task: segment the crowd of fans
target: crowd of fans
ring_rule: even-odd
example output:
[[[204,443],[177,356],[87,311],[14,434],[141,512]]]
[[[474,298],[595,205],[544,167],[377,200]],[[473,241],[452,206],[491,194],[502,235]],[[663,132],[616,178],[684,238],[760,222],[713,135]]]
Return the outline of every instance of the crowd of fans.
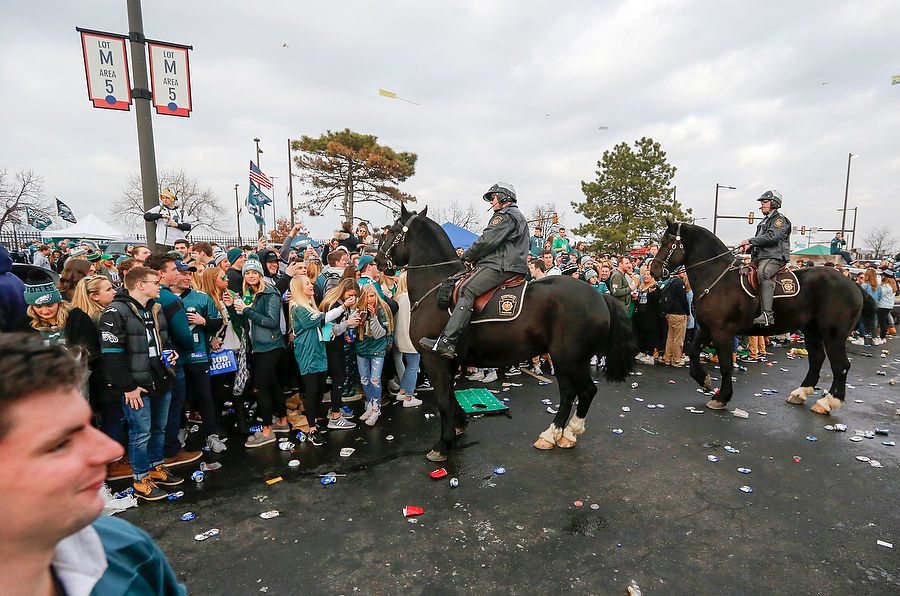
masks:
[[[362,222],[354,231],[347,223],[322,247],[292,248],[300,228],[294,227],[279,247],[261,239],[255,248],[179,240],[157,254],[138,244],[118,258],[69,240],[32,247],[33,270],[24,283],[10,274],[10,254],[0,245],[0,330],[37,333],[49,343],[65,343],[92,370],[85,387],[97,426],[111,438],[128,446],[127,455],[108,466],[108,479],[133,478],[136,495],[150,501],[167,497],[164,488],[183,482],[170,469],[198,459],[202,453],[185,449],[189,428],[201,421],[204,450],[224,452],[231,430],[244,437],[249,450],[277,442],[277,435],[302,430],[313,447],[325,444],[327,433],[355,428],[353,401],[365,400],[358,420],[374,427],[385,405],[419,406],[417,393],[431,388],[419,369],[419,356],[409,337],[410,304],[404,273],[389,275],[379,271],[374,258],[378,237]],[[695,332],[689,276],[682,270],[659,282],[648,271],[658,248],[655,244],[630,254],[588,254],[582,242],[572,244],[563,228],[546,240],[538,226],[530,239],[529,270],[532,280],[554,275],[572,276],[619,300],[632,320],[639,347],[638,361],[647,365],[685,366],[684,348]],[[893,263],[887,260],[859,268],[826,262],[854,279],[878,304],[878,321],[862,321],[853,343],[883,343],[894,330],[891,315],[897,290]],[[769,338],[749,337],[745,342],[748,363],[764,359]],[[470,380],[497,381],[497,370],[473,369]],[[553,366],[546,353],[523,365],[542,375],[541,365]],[[504,371],[506,375],[520,374],[519,366]],[[58,272],[56,280],[41,270]]]

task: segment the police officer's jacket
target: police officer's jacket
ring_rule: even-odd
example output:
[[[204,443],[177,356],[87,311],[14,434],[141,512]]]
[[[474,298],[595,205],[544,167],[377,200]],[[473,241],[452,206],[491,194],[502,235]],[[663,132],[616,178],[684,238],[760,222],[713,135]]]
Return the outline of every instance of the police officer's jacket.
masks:
[[[755,237],[749,240],[752,249],[751,254],[752,260],[757,261],[765,259],[777,259],[785,262],[789,260],[790,250],[790,244],[791,222],[776,210],[772,210],[758,225]]]
[[[462,255],[462,260],[473,262],[479,267],[484,267],[499,271],[524,274],[528,274],[527,259],[530,243],[526,220],[515,204],[511,204],[494,212],[482,234]]]

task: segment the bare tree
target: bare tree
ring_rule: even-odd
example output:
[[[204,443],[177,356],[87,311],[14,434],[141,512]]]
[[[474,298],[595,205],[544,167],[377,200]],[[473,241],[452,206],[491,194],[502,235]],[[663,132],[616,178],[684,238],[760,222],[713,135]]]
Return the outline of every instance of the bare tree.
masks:
[[[546,203],[544,204],[535,206],[531,211],[528,218],[528,222],[532,228],[541,226],[544,238],[554,235],[560,227],[557,208],[554,203]]]
[[[20,170],[11,176],[7,170],[3,168],[0,172],[0,231],[8,224],[13,225],[19,225],[26,222],[26,209],[34,216],[42,216],[51,214],[51,206],[43,194],[43,181],[41,177],[30,170]]]
[[[471,201],[463,206],[458,200],[452,200],[449,205],[443,208],[437,208],[429,212],[429,216],[438,223],[449,222],[455,225],[473,232],[478,233],[482,232],[482,222],[481,215]]]
[[[875,257],[879,258],[887,254],[892,253],[898,240],[893,235],[891,227],[887,226],[881,226],[869,230],[866,234],[863,239],[866,244],[875,253]]]
[[[210,188],[201,186],[197,179],[189,175],[181,168],[170,168],[161,172],[158,176],[159,192],[167,188],[178,196],[178,207],[192,225],[192,234],[200,227],[216,232],[224,232],[223,222],[227,219],[222,214],[223,208]],[[141,179],[138,174],[131,173],[121,196],[111,204],[111,212],[121,219],[133,229],[140,229],[143,225],[143,217],[144,211]]]

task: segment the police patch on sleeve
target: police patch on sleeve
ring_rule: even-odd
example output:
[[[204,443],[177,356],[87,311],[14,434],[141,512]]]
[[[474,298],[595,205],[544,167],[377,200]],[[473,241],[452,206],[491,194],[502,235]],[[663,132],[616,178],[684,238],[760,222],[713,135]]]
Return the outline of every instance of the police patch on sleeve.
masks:
[[[781,218],[779,218],[774,221],[774,226],[777,228],[781,228],[784,224],[784,220]]]
[[[494,227],[501,223],[503,221],[503,217],[499,215],[496,216],[490,220],[489,225],[490,227]]]

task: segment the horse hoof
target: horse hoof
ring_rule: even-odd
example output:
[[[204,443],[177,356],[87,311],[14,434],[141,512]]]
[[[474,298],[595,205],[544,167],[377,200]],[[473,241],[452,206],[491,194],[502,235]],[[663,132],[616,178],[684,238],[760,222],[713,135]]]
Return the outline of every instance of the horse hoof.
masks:
[[[532,445],[536,448],[542,450],[548,450],[552,449],[555,445],[551,442],[539,437],[539,439]]]
[[[564,449],[568,449],[573,448],[576,444],[576,442],[571,440],[564,437],[562,437],[556,442],[556,446]]]
[[[817,403],[812,406],[811,409],[813,412],[825,415],[830,415],[830,410],[817,402]]]
[[[716,400],[709,400],[706,404],[707,408],[715,410],[721,410],[726,408],[726,403]]]
[[[788,403],[797,404],[802,404],[806,401],[806,397],[795,393],[791,393],[786,400]]]
[[[712,389],[712,384],[711,377],[708,373],[705,378],[703,386],[704,390],[709,391],[713,390]]]
[[[449,458],[447,456],[438,452],[434,450],[430,450],[426,457],[429,461],[436,462],[440,462],[445,461]]]

